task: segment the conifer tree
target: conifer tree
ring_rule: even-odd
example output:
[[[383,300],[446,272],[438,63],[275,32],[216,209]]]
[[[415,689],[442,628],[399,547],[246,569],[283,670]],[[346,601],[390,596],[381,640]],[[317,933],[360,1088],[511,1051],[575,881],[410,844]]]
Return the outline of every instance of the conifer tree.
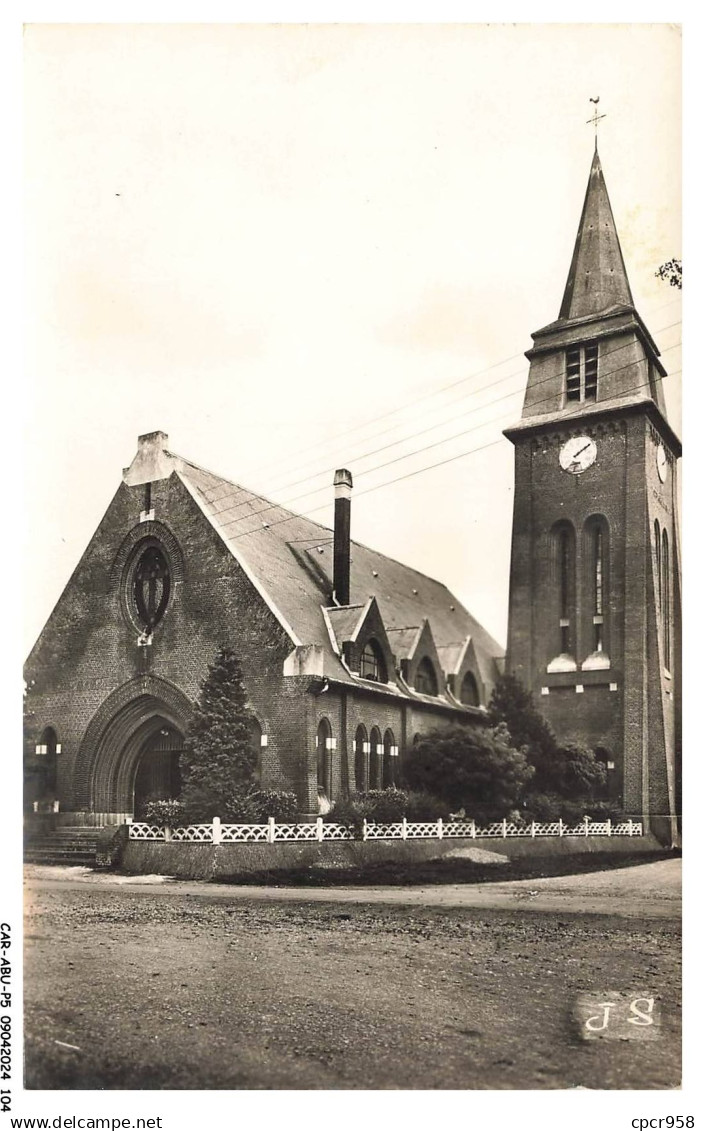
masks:
[[[232,814],[241,812],[243,799],[254,787],[257,753],[251,745],[250,721],[246,709],[247,698],[240,663],[231,648],[223,647],[217,655],[202,685],[185,741],[185,748],[181,758],[181,769],[183,785],[181,796],[185,811],[191,820],[210,821],[215,815],[228,820]]]
[[[501,676],[495,686],[488,707],[489,721],[496,726],[503,725],[507,728],[513,745],[523,752],[536,772],[529,789],[533,792],[551,792],[565,798],[590,798],[598,795],[605,783],[605,770],[592,752],[571,741],[560,741],[547,720],[536,707],[533,696],[514,675],[508,673]]]
[[[518,749],[528,748],[528,757],[537,768],[541,768],[555,757],[558,747],[558,741],[549,723],[536,707],[532,695],[514,675],[507,673],[498,678],[488,705],[488,716],[491,723],[496,726],[502,723],[506,725],[514,745]]]

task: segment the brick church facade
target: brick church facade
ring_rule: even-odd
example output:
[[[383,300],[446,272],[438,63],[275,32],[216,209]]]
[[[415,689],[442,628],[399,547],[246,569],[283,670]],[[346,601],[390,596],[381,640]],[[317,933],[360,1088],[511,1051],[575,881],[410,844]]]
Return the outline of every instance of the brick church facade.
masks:
[[[263,787],[295,791],[302,814],[315,815],[321,798],[395,783],[416,736],[449,723],[481,721],[504,660],[501,648],[444,585],[350,539],[351,475],[336,472],[334,531],[288,511],[173,454],[164,433],[139,437],[138,452],[29,658],[28,797],[57,799],[60,824],[121,823],[149,796],[178,794],[178,757],[198,690],[219,647],[229,645],[241,660]],[[676,502],[676,465],[681,446],[666,418],[659,352],[633,303],[599,158],[596,152],[559,319],[535,333],[522,419],[505,433],[516,449],[507,667],[529,687],[560,737],[590,746],[607,764],[611,794],[632,815],[650,817],[653,829],[672,839],[679,805],[680,697],[680,570]]]
[[[220,645],[229,645],[240,658],[251,709],[252,740],[258,749],[262,787],[295,791],[302,814],[316,814],[321,794],[332,800],[350,790],[392,786],[414,737],[447,722],[480,720],[498,673],[503,650],[442,584],[349,539],[352,478],[347,470],[336,473],[334,531],[268,502],[170,452],[164,432],[140,436],[137,454],[28,660],[31,707],[30,758],[42,772],[31,788],[58,798],[60,824],[120,823],[148,796],[173,796],[178,788],[178,757],[195,697]]]

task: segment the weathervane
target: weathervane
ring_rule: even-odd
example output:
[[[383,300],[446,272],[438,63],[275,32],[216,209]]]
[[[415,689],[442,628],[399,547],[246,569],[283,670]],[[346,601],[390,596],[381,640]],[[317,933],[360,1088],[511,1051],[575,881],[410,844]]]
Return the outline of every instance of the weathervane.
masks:
[[[598,95],[596,98],[590,98],[590,102],[594,104],[595,108],[594,113],[591,119],[587,120],[587,124],[594,124],[595,132],[595,148],[597,148],[597,136],[598,122],[604,118],[607,114],[598,114],[598,106],[600,99]]]

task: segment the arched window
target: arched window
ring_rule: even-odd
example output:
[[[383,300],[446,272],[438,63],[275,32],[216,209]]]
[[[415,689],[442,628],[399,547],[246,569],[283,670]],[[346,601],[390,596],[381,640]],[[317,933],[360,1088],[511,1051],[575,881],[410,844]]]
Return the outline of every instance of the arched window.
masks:
[[[332,733],[331,727],[328,719],[324,718],[319,723],[316,740],[317,754],[317,780],[319,796],[321,795],[330,800],[331,792]]]
[[[656,597],[658,614],[662,617],[663,607],[662,573],[661,560],[661,540],[660,525],[657,519],[654,523],[654,533],[657,581],[657,592]]]
[[[667,532],[663,529],[662,538],[662,575],[663,579],[662,586],[663,629],[664,649],[664,665],[670,671],[671,643],[671,611],[670,588],[670,567],[669,544]]]
[[[42,799],[54,797],[56,791],[57,777],[57,764],[56,757],[61,748],[57,740],[57,734],[53,727],[46,727],[42,733],[39,743],[36,748],[36,752],[42,756],[39,774],[40,795]]]
[[[557,532],[558,585],[559,603],[559,625],[560,653],[571,654],[573,647],[574,592],[575,588],[574,583],[574,530],[566,524],[560,527]]]
[[[381,788],[383,747],[379,728],[373,727],[370,733],[369,779],[369,789],[377,789]]]
[[[367,740],[367,733],[364,725],[359,725],[355,733],[354,746],[354,759],[355,789],[359,792],[365,792],[368,787],[368,760],[369,752]]]
[[[460,701],[466,705],[479,706],[480,702],[479,692],[477,682],[473,673],[469,671],[463,676],[460,692]]]
[[[552,612],[551,616],[549,652],[553,657],[548,664],[547,671],[576,671],[575,655],[577,622],[576,601],[576,541],[574,528],[570,522],[562,520],[553,526],[550,535],[550,570],[547,597]]]
[[[432,696],[438,696],[438,682],[436,676],[435,670],[431,661],[428,657],[424,657],[417,667],[414,684],[415,689],[421,693]]]
[[[135,605],[139,619],[147,632],[151,632],[163,616],[168,603],[171,585],[169,566],[165,556],[158,545],[149,545],[139,557],[133,576],[133,590]]]
[[[596,525],[591,532],[591,561],[593,620],[593,650],[599,652],[603,651],[604,645],[604,619],[605,609],[604,605],[605,587],[605,563],[604,559],[605,547],[604,533],[601,527]]]
[[[382,788],[392,788],[395,784],[395,771],[396,749],[393,732],[389,728],[384,733],[383,748]]]
[[[256,717],[250,716],[248,724],[249,730],[250,748],[256,759],[255,770],[256,780],[261,783],[262,777],[262,738],[263,732],[260,724]]]
[[[362,650],[360,662],[360,674],[363,678],[383,683],[387,683],[387,670],[382,649],[376,640],[370,639]]]
[[[582,665],[583,670],[607,669],[611,666],[608,654],[609,642],[609,525],[603,515],[593,515],[585,522],[582,545],[582,582],[583,606],[582,613],[581,650],[589,653]]]

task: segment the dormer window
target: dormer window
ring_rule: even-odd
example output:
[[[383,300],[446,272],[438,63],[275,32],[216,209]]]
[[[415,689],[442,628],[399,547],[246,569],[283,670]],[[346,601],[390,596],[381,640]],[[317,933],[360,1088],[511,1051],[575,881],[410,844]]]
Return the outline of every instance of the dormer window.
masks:
[[[362,678],[382,683],[387,683],[387,674],[385,660],[381,649],[376,640],[370,639],[362,650],[360,661],[360,674]]]
[[[460,701],[464,704],[472,706],[480,706],[480,700],[477,682],[473,673],[468,671],[463,678],[460,690]]]
[[[580,402],[596,401],[597,397],[598,367],[598,347],[596,343],[569,349],[566,353],[566,400]]]
[[[420,693],[432,696],[438,696],[438,684],[435,671],[433,665],[428,657],[424,657],[419,664],[416,673],[414,685],[415,689]]]

